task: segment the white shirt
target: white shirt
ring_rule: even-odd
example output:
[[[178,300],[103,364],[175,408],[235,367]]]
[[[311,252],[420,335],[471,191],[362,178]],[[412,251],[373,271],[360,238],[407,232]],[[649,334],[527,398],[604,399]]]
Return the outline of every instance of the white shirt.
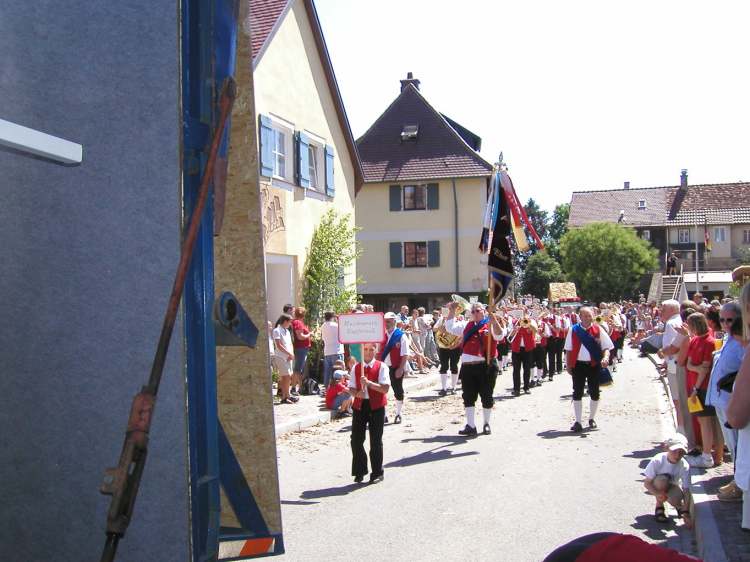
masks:
[[[348,385],[349,388],[356,390],[356,381],[363,375],[363,369],[356,369],[359,365],[358,363],[351,368],[350,377]],[[388,367],[386,366],[384,362],[381,362],[377,380],[378,384],[389,384],[390,382]],[[369,399],[368,389],[366,385],[364,388],[364,399]],[[375,359],[372,361],[364,365],[371,368],[375,363]]]
[[[400,353],[401,357],[410,355],[409,344],[409,339],[406,334],[402,334],[400,345]],[[391,364],[390,353],[385,358],[384,362],[387,367],[398,367]],[[386,340],[385,345],[387,345],[393,332],[386,332]]]
[[[600,327],[599,334],[599,343],[602,351],[614,349],[614,346],[607,332]],[[585,346],[581,345],[577,360],[579,361],[588,362],[592,360],[590,354]],[[570,330],[567,335],[564,347],[565,351],[572,351],[573,347],[573,339],[572,341],[573,330]]]
[[[682,326],[682,318],[678,313],[667,320],[665,327],[662,345],[662,349],[666,348],[672,345],[676,347],[680,347],[684,337],[680,334],[676,332],[675,328]],[[676,363],[677,354],[668,357],[668,361],[671,363]]]
[[[324,342],[324,355],[329,356],[340,355],[344,353],[343,345],[339,342],[338,335],[338,324],[334,321],[326,321],[321,327],[321,335]]]
[[[284,328],[280,325],[273,329],[273,341],[280,340],[289,353],[293,353],[292,339],[290,330]],[[275,353],[276,356],[287,360],[289,356],[276,346]]]
[[[650,460],[644,471],[644,475],[649,479],[653,479],[657,476],[662,475],[667,475],[671,476],[672,482],[677,485],[686,490],[690,488],[690,468],[687,462],[684,458],[677,463],[669,463],[667,451],[656,455]]]
[[[463,336],[464,330],[469,322],[465,320],[459,320],[455,318],[445,320],[445,328],[448,333],[457,336]],[[469,354],[462,353],[460,360],[464,364],[474,363],[487,360],[485,359],[487,358]],[[490,322],[490,329],[494,340],[498,341],[502,338],[502,334],[497,332],[494,325]]]

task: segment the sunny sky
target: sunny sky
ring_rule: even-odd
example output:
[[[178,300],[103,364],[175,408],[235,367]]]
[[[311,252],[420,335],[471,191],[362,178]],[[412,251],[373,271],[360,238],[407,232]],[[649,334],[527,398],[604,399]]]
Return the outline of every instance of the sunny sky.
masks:
[[[422,82],[421,91],[434,107],[483,137],[482,155],[493,163],[502,149],[521,200],[533,197],[546,209],[569,200],[573,190],[619,188],[628,180],[633,188],[679,184],[680,168],[688,168],[690,184],[750,181],[750,46],[747,39],[750,2],[703,2],[660,0],[599,1],[387,0],[315,0],[355,138],[361,135],[399,93],[399,81],[411,70]]]

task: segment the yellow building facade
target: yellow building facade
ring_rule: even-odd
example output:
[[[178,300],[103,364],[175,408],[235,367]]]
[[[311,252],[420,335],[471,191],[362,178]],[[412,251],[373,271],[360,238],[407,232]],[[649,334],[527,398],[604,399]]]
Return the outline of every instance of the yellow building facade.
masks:
[[[355,189],[361,175],[351,134],[312,0],[291,0],[277,4],[281,9],[272,28],[254,56],[255,103],[258,120],[260,181],[269,319],[278,317],[284,303],[299,304],[306,258],[314,230],[323,215],[331,209],[350,215],[353,223]],[[346,283],[354,283],[356,273],[354,266],[344,274]]]

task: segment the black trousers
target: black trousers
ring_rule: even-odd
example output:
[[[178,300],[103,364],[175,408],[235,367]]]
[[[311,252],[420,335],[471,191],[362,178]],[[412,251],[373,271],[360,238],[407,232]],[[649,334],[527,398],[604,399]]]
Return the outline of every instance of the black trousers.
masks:
[[[404,401],[403,378],[403,373],[401,378],[397,378],[395,373],[397,369],[393,367],[389,367],[389,372],[391,387],[393,389],[395,397],[397,401]]]
[[[369,426],[370,444],[370,453],[369,458],[373,476],[383,474],[383,445],[382,441],[385,417],[385,408],[380,408],[376,410],[371,410],[369,400],[363,400],[360,410],[355,409],[353,415],[351,436],[352,462],[352,476],[365,476],[368,472],[368,458],[364,446],[366,432]]]
[[[583,397],[585,385],[588,385],[588,390],[590,398],[595,401],[598,401],[600,397],[599,378],[600,365],[593,366],[590,362],[577,361],[573,369],[572,379],[573,381],[573,401],[580,401]]]
[[[492,408],[494,403],[493,394],[498,371],[498,366],[497,362],[494,358],[488,366],[485,362],[462,364],[461,368],[462,386],[463,391],[462,396],[465,407],[474,407],[476,403],[477,397],[481,397],[482,408]]]
[[[549,338],[547,347],[548,365],[549,373],[552,375],[561,373],[563,369],[562,360],[562,356],[564,344],[564,340],[560,338]]]
[[[547,374],[546,355],[547,348],[539,345],[537,345],[533,351],[533,366],[543,369],[543,374]]]
[[[451,373],[458,373],[459,369],[458,365],[461,353],[461,349],[448,349],[440,348],[438,349],[440,364],[440,374],[446,374],[449,369]]]
[[[520,391],[521,381],[521,368],[523,371],[523,386],[524,390],[528,390],[529,388],[531,361],[532,363],[532,352],[525,351],[525,348],[521,348],[521,352],[512,352],[513,379],[514,391]]]

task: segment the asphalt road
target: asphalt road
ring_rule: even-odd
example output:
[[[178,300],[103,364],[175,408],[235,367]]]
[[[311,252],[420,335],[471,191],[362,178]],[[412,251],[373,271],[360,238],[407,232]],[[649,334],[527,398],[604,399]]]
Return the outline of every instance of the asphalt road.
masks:
[[[567,430],[572,423],[571,380],[566,373],[518,398],[509,398],[510,371],[498,378],[491,435],[466,440],[456,434],[464,422],[460,395],[439,398],[434,388],[407,397],[402,426],[387,425],[384,438],[385,481],[374,485],[354,485],[350,476],[349,421],[341,421],[279,438],[279,466],[286,554],[283,560],[332,561],[360,558],[392,560],[462,560],[540,561],[558,545],[591,532],[609,531],[629,533],[685,551],[691,549],[692,534],[676,523],[662,528],[652,521],[653,500],[643,492],[641,470],[671,430],[664,393],[651,364],[626,350],[626,359],[615,374],[615,385],[604,389],[595,431],[573,434]],[[587,420],[588,398],[584,398],[584,416]],[[481,426],[481,408],[476,419]]]

